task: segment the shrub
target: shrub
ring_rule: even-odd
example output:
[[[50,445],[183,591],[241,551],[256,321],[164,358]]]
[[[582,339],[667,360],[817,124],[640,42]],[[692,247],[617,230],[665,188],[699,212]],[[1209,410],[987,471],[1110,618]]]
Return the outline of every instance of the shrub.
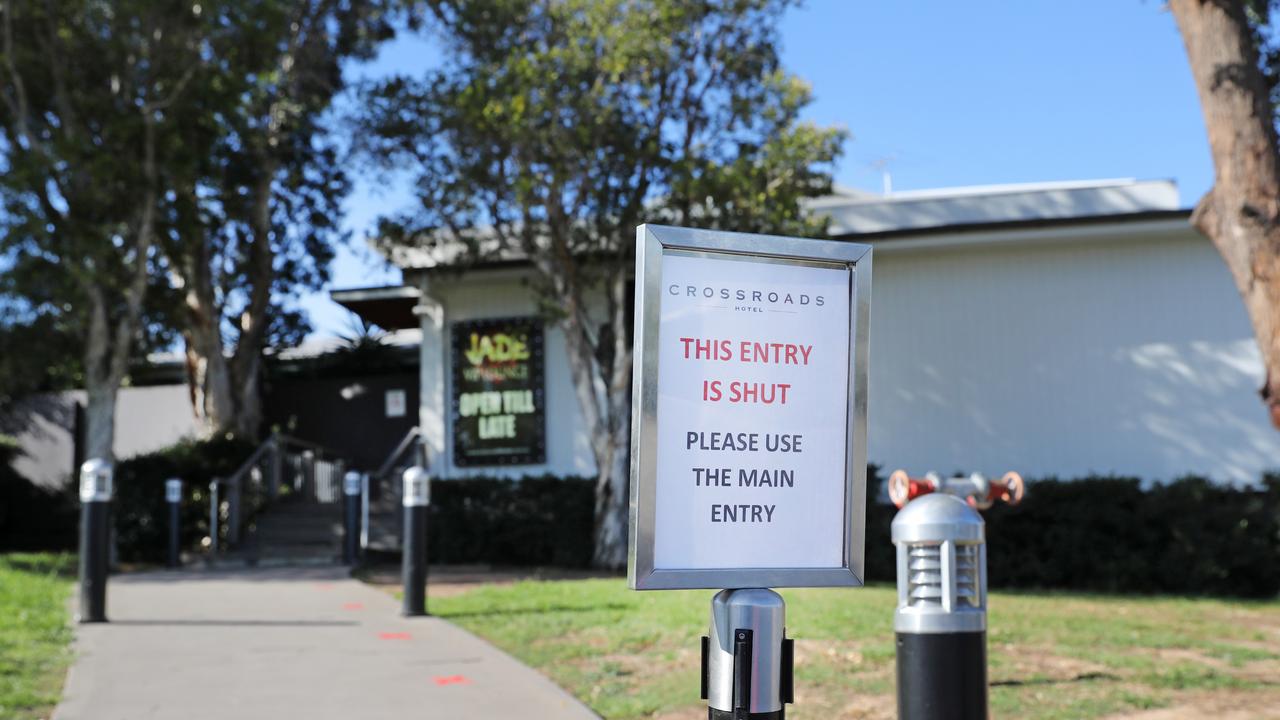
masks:
[[[1280,478],[1268,474],[1259,487],[1239,488],[1214,484],[1203,478],[1189,477],[1165,484],[1142,485],[1137,479],[1098,477],[1069,481],[1049,479],[1029,483],[1025,501],[1020,506],[996,506],[987,512],[990,578],[992,586],[1052,588],[1114,592],[1167,593],[1273,597],[1280,591]]]
[[[433,482],[428,545],[431,562],[452,564],[483,563],[499,565],[581,567],[589,565],[592,556],[594,480],[546,475],[515,480],[481,477]]]
[[[180,511],[182,548],[194,549],[208,533],[209,482],[214,478],[230,476],[254,450],[254,446],[247,442],[226,438],[216,438],[211,440],[185,441],[156,452],[136,456],[117,463],[115,477],[115,500],[113,504],[113,521],[116,532],[119,556],[122,561],[159,562],[165,560],[168,544],[168,508],[164,496],[164,482],[176,476],[184,481],[184,495]]]

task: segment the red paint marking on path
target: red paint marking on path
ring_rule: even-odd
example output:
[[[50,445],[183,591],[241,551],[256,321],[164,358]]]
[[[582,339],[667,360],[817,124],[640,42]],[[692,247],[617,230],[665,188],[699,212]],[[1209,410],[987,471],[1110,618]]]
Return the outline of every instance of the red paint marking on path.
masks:
[[[349,602],[342,605],[344,610],[362,610],[364,606],[359,602]]]
[[[383,632],[379,634],[379,638],[383,640],[409,640],[411,637],[409,632]]]
[[[435,683],[439,686],[443,686],[459,684],[470,684],[471,680],[465,676],[461,675],[454,675],[452,676],[437,676],[433,678]]]

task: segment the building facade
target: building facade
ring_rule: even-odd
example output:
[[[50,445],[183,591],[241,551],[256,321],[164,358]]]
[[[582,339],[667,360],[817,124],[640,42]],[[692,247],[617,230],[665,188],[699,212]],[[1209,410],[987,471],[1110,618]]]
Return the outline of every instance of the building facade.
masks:
[[[877,196],[845,191],[810,203],[808,210],[831,216],[833,240],[869,243],[874,249],[868,409],[868,458],[883,467],[910,471],[1019,472],[1031,477],[1119,474],[1161,481],[1193,473],[1226,482],[1251,482],[1280,465],[1280,434],[1272,429],[1257,393],[1263,370],[1244,309],[1226,268],[1209,241],[1192,229],[1172,183],[1121,180],[962,189]],[[445,257],[407,251],[392,258],[405,270],[403,287],[334,291],[333,299],[387,330],[417,326],[421,333],[419,418],[432,470],[437,476],[554,474],[591,475],[594,468],[560,333],[538,318],[538,301],[527,284],[531,269],[513,258],[458,271]],[[497,367],[520,367],[519,392],[488,392],[481,381]],[[494,367],[478,366],[488,337]]]

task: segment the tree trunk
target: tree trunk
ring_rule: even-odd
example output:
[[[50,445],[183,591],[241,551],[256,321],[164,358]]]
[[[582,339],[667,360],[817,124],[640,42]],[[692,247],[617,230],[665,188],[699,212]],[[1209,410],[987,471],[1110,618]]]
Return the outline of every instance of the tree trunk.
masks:
[[[578,294],[559,287],[559,294],[566,307],[566,318],[561,324],[565,336],[567,353],[579,403],[588,430],[597,471],[594,511],[595,521],[593,566],[604,569],[624,568],[627,561],[631,412],[631,341],[626,322],[626,293],[628,278],[627,273],[618,273],[606,289],[609,294],[610,320],[614,328],[613,359],[610,368],[601,368],[586,325],[589,313],[579,305]],[[553,283],[572,273],[559,272],[560,277],[551,279]]]
[[[102,293],[90,291],[88,328],[85,346],[85,383],[88,400],[85,415],[86,425],[84,459],[99,458],[111,463],[114,459],[113,449],[114,439],[114,418],[118,386],[111,383],[110,373],[106,371],[110,362],[109,332],[107,311]]]
[[[1200,99],[1215,169],[1215,186],[1199,202],[1192,216],[1193,225],[1212,240],[1228,267],[1243,298],[1262,354],[1266,377],[1260,393],[1269,410],[1272,423],[1280,429],[1280,166],[1273,112],[1265,80],[1258,66],[1259,56],[1242,1],[1170,0],[1169,4],[1181,32]]]
[[[210,437],[234,430],[236,417],[230,366],[225,356],[221,331],[222,312],[216,301],[212,278],[211,258],[206,238],[199,237],[188,240],[193,247],[184,264],[185,268],[187,327],[184,333],[194,408],[197,418],[201,420],[205,436]]]
[[[611,569],[625,568],[627,562],[628,538],[629,476],[630,410],[628,402],[625,415],[609,438],[611,452],[598,473],[595,500],[595,527],[593,557],[593,565],[598,568]]]
[[[260,176],[255,186],[254,202],[250,220],[253,234],[249,267],[250,280],[249,301],[239,321],[241,331],[233,362],[233,373],[235,382],[236,410],[235,426],[239,436],[252,439],[257,437],[262,420],[260,388],[261,356],[267,337],[271,292],[274,279],[274,251],[272,245],[272,222],[271,207],[273,183],[278,166],[276,162],[268,160],[262,163]]]

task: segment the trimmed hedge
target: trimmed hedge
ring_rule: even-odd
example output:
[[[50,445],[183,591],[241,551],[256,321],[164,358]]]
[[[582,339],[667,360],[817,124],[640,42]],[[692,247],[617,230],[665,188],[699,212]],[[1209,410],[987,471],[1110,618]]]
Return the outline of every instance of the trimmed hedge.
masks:
[[[1258,487],[1235,488],[1192,477],[1165,484],[1145,484],[1135,478],[1099,477],[1029,481],[1026,499],[1018,506],[997,505],[986,511],[990,586],[994,588],[1028,588],[1130,593],[1163,593],[1267,598],[1280,594],[1280,475],[1267,475]],[[590,565],[593,530],[593,479],[543,476],[517,480],[481,477],[433,482],[429,546],[432,563],[583,567]],[[121,462],[117,468],[115,518],[121,560],[162,562],[167,540],[163,480],[176,476],[187,481],[183,507],[184,546],[194,548],[207,533],[207,484],[213,476],[227,476],[253,451],[252,445],[227,439],[187,443]],[[40,542],[59,550],[75,544],[76,505],[70,492],[32,499],[29,484],[10,481],[7,461],[0,464],[0,525],[0,549],[39,549]],[[897,509],[883,502],[883,479],[875,465],[869,467],[865,562],[869,581],[894,582],[896,573],[889,528]],[[35,508],[37,512],[14,513],[13,507]]]
[[[483,563],[492,565],[583,567],[589,566],[592,557],[594,480],[579,478],[563,478],[547,475],[516,480],[480,477],[437,481],[432,484],[428,547],[432,563],[461,564]]]
[[[113,521],[120,560],[130,562],[164,562],[167,553],[168,533],[168,508],[164,496],[164,482],[175,476],[184,480],[184,495],[181,507],[181,542],[184,549],[197,549],[202,538],[208,535],[209,482],[215,477],[228,477],[254,451],[254,445],[233,439],[217,438],[203,441],[185,441],[157,452],[138,456],[117,463],[115,475],[115,500],[113,504]]]
[[[1095,477],[1069,481],[1043,480],[1028,484],[1026,499],[1019,506],[996,506],[987,512],[989,576],[992,586],[1010,588],[1064,588],[1104,592],[1227,595],[1260,598],[1274,597],[1280,590],[1280,476],[1266,475],[1258,488],[1232,488],[1195,477],[1146,487],[1134,478]]]
[[[1092,477],[1063,481],[1054,478],[1028,482],[1025,500],[1017,506],[997,504],[985,512],[990,587],[1133,593],[1157,593],[1271,598],[1280,593],[1280,475],[1266,475],[1260,487],[1240,488],[1218,485],[1198,477],[1187,477],[1170,483],[1145,485],[1135,478]],[[867,539],[867,574],[870,581],[894,582],[896,571],[889,527],[897,508],[875,501],[882,481],[869,475]]]

